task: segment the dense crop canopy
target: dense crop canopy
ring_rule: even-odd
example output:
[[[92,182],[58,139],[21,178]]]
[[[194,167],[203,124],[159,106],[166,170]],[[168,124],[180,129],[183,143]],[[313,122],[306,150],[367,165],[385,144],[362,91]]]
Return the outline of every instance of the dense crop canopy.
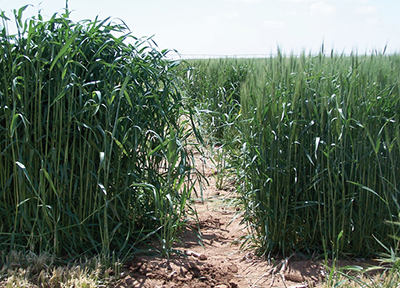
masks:
[[[151,235],[160,235],[163,250],[168,252],[185,210],[186,197],[191,193],[185,182],[191,166],[185,145],[189,131],[182,120],[183,105],[181,96],[176,87],[174,70],[178,63],[165,59],[166,52],[153,48],[151,39],[138,39],[132,36],[125,25],[106,20],[83,21],[76,23],[70,20],[68,10],[62,15],[55,14],[46,22],[40,13],[32,19],[22,21],[23,6],[15,15],[18,31],[17,35],[9,35],[6,27],[0,33],[0,191],[0,243],[2,249],[25,248],[35,251],[45,250],[58,254],[78,255],[83,252],[108,253],[112,250],[129,251],[140,241]],[[8,18],[2,12],[3,26],[7,27]]]
[[[203,123],[213,131],[224,126],[224,134],[211,134],[219,137],[217,141],[225,144],[231,160],[230,166],[237,171],[240,195],[245,211],[245,219],[252,231],[250,237],[263,254],[299,251],[309,254],[324,251],[339,251],[352,255],[364,255],[376,252],[382,248],[376,238],[390,246],[396,246],[391,235],[398,235],[398,226],[387,224],[398,220],[400,209],[399,203],[400,163],[400,59],[398,55],[345,56],[341,55],[294,56],[286,57],[278,52],[278,56],[265,59],[238,59],[192,60],[188,62],[192,67],[187,77],[188,92],[197,97],[204,94],[206,106],[217,99],[219,105],[204,115],[212,115],[220,121],[208,121],[209,117],[202,117]],[[208,95],[231,95],[236,97],[234,101],[224,101],[217,97]],[[210,86],[217,78],[218,84]],[[232,78],[240,73],[243,77]],[[205,91],[204,86],[213,92]]]

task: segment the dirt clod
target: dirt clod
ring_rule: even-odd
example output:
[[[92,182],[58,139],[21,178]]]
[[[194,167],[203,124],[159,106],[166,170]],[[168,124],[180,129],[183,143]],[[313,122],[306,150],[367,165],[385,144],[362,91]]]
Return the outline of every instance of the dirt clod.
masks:
[[[202,261],[207,260],[207,256],[203,254],[202,253],[199,257],[199,260],[204,260]]]

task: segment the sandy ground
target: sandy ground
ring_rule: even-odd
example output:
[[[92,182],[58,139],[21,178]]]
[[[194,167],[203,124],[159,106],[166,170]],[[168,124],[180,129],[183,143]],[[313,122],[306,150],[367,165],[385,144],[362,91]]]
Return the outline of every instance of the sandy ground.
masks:
[[[175,247],[187,256],[174,256],[169,260],[153,256],[137,256],[134,261],[125,264],[121,280],[116,287],[120,288],[127,287],[215,287],[219,288],[252,287],[298,287],[322,287],[321,281],[325,270],[321,262],[302,259],[294,255],[288,259],[278,259],[274,261],[268,261],[256,257],[252,251],[241,249],[241,237],[245,236],[247,232],[244,226],[240,222],[240,209],[229,203],[235,196],[234,188],[219,190],[215,188],[216,170],[209,158],[196,153],[195,157],[198,169],[203,172],[210,185],[203,187],[204,202],[198,201],[194,204],[198,214],[200,230],[203,241],[200,245],[198,236],[192,229],[187,229],[180,237],[182,242]],[[196,222],[191,224],[196,227]]]

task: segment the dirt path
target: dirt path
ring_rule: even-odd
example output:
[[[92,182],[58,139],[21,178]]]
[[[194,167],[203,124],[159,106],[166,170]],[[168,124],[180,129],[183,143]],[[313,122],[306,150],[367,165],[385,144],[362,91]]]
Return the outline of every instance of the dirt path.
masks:
[[[196,203],[203,242],[200,246],[196,233],[189,229],[181,236],[182,244],[175,247],[188,257],[174,257],[168,261],[159,257],[142,256],[137,258],[131,263],[127,263],[124,268],[123,277],[117,287],[141,287],[145,288],[156,287],[214,287],[219,288],[252,287],[321,287],[320,277],[323,266],[319,263],[298,259],[295,255],[289,259],[277,260],[273,263],[255,257],[251,250],[241,251],[240,246],[240,238],[246,234],[244,226],[240,224],[240,213],[234,205],[229,205],[229,201],[235,196],[233,190],[216,190],[215,185],[215,170],[209,158],[196,155],[197,164],[200,171],[203,171],[211,186],[204,187],[203,194],[205,201]]]

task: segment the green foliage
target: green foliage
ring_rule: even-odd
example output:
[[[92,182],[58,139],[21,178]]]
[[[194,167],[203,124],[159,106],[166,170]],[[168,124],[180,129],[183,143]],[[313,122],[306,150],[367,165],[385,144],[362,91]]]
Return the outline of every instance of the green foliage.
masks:
[[[190,194],[191,188],[186,180],[191,167],[191,163],[186,146],[190,130],[182,119],[184,108],[181,95],[176,86],[175,71],[178,63],[166,58],[167,50],[159,51],[153,47],[151,39],[139,39],[132,36],[124,23],[114,23],[110,19],[74,22],[70,20],[68,8],[63,15],[55,14],[46,22],[40,13],[36,17],[23,21],[22,16],[26,6],[14,12],[18,30],[17,35],[9,35],[6,27],[0,33],[0,131],[3,136],[0,140],[0,249],[28,249],[32,251],[47,251],[53,254],[77,256],[82,253],[103,253],[108,256],[113,250],[123,253],[136,249],[136,245],[152,235],[161,236],[162,253],[169,253],[179,227],[184,225],[187,198]],[[8,19],[2,11],[3,28],[7,26]]]
[[[265,59],[239,59],[211,60],[209,65],[223,71],[239,62],[248,71],[237,86],[240,94],[240,106],[232,116],[234,120],[228,128],[236,132],[236,146],[227,146],[226,150],[237,170],[240,197],[245,210],[245,220],[252,231],[248,238],[258,247],[261,254],[277,253],[286,254],[295,251],[308,253],[328,251],[351,256],[371,254],[381,249],[373,235],[386,244],[394,245],[389,235],[398,235],[398,226],[382,224],[386,221],[397,221],[399,196],[400,168],[400,96],[399,77],[400,57],[396,55],[345,56],[341,55],[307,55],[285,57],[278,52],[278,56]],[[209,84],[192,82],[191,92]],[[193,67],[204,67],[204,60],[193,61]],[[234,106],[224,103],[223,110],[230,111]],[[213,75],[199,68],[205,74],[204,79],[211,79]],[[198,97],[202,94],[192,94]]]
[[[320,250],[324,244],[332,250],[357,255],[368,254],[379,248],[372,235],[379,235],[379,239],[390,241],[388,234],[396,233],[397,228],[382,225],[383,221],[390,219],[398,212],[395,203],[400,197],[392,186],[399,182],[399,107],[400,103],[398,69],[400,62],[399,56],[357,56],[305,57],[300,58],[279,56],[265,61],[264,70],[254,74],[254,79],[263,85],[252,86],[248,85],[242,99],[244,117],[252,119],[251,125],[245,127],[247,163],[245,177],[244,201],[249,219],[258,219],[252,223],[256,238],[263,252],[299,250],[311,251]],[[344,234],[336,244],[339,233]]]
[[[191,100],[197,112],[199,129],[207,136],[211,142],[225,143],[233,140],[237,134],[232,131],[232,124],[236,122],[240,107],[241,96],[240,98],[241,85],[245,80],[249,71],[248,62],[242,59],[216,59],[212,60],[207,59],[203,60],[187,60],[182,67],[185,71],[183,79],[184,81],[184,91]]]

